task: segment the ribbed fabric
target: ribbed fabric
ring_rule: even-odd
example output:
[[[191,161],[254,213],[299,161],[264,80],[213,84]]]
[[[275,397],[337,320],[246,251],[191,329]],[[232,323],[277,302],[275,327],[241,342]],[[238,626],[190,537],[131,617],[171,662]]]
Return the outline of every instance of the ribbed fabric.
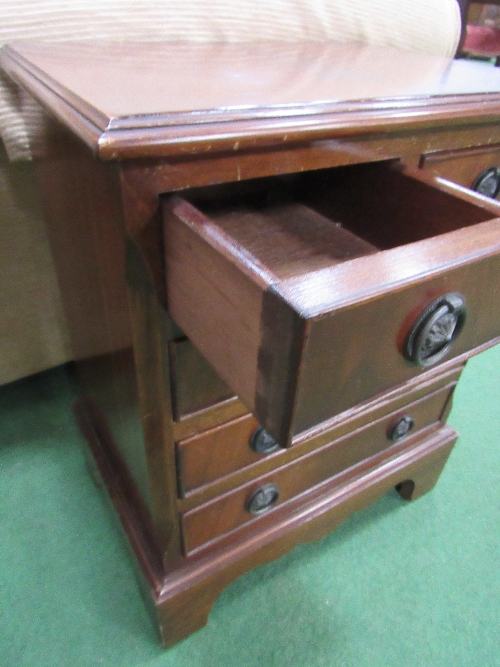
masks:
[[[20,39],[42,39],[50,41],[84,40],[100,38],[121,40],[162,41],[168,40],[246,42],[259,40],[296,41],[350,41],[422,51],[451,58],[456,50],[460,33],[460,16],[456,0],[319,0],[212,0],[209,4],[204,0],[63,0],[41,2],[32,0],[0,0],[0,44]],[[0,133],[11,159],[25,159],[30,157],[28,134],[24,120],[34,113],[32,104],[0,78]]]
[[[0,143],[0,311],[2,315],[0,321],[0,385],[65,362],[73,358],[64,322],[64,316],[44,221],[38,197],[32,163],[26,161],[10,163]]]

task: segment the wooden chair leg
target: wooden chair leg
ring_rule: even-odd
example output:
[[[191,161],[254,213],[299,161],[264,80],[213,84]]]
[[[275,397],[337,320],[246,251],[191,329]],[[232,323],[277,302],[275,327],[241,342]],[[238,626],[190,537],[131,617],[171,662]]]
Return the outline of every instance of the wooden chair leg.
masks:
[[[447,447],[443,448],[437,452],[437,455],[431,459],[426,461],[426,464],[415,472],[410,479],[406,479],[396,485],[396,489],[403,499],[408,500],[414,500],[418,498],[434,488],[444,468],[454,444],[453,442]]]

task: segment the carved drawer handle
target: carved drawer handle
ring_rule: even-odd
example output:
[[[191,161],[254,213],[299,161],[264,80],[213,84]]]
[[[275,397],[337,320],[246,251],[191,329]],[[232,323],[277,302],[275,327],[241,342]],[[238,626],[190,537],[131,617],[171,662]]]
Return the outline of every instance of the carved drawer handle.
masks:
[[[390,428],[388,432],[388,438],[393,441],[397,441],[403,438],[413,429],[415,422],[412,416],[407,414],[397,420]]]
[[[440,361],[449,350],[452,344],[463,328],[466,318],[466,306],[464,297],[457,293],[448,293],[432,302],[418,317],[411,329],[405,344],[404,355],[408,360],[422,367],[428,367]]]
[[[264,485],[254,492],[247,501],[246,505],[246,509],[249,513],[257,515],[268,511],[274,507],[279,498],[279,489],[275,484],[271,483]]]
[[[496,198],[500,191],[500,169],[496,167],[489,167],[481,172],[476,178],[472,184],[471,189],[485,196],[492,198]]]
[[[269,454],[275,451],[279,448],[279,445],[273,437],[261,426],[260,426],[255,429],[250,437],[249,444],[254,451],[261,454]]]

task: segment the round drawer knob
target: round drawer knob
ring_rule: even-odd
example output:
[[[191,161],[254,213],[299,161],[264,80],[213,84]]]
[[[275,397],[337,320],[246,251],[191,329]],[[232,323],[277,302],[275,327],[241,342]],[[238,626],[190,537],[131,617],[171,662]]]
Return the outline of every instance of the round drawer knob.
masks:
[[[263,427],[260,426],[255,429],[250,437],[249,443],[251,448],[256,452],[262,454],[268,454],[275,451],[279,448],[279,444],[276,441]]]
[[[413,417],[408,414],[403,416],[394,423],[389,430],[388,434],[388,438],[393,441],[397,441],[401,439],[407,435],[413,428],[415,423]]]
[[[473,190],[485,196],[492,198],[496,198],[500,191],[500,169],[496,167],[489,167],[480,173],[476,178],[471,186]]]
[[[405,344],[404,355],[410,361],[422,367],[428,367],[442,359],[449,350],[453,342],[460,333],[464,325],[466,317],[466,307],[464,297],[457,293],[448,293],[432,302],[418,317],[411,329]]]
[[[246,504],[246,510],[252,514],[260,514],[272,509],[278,500],[279,496],[279,489],[275,484],[271,483],[264,485],[261,487],[251,495]]]

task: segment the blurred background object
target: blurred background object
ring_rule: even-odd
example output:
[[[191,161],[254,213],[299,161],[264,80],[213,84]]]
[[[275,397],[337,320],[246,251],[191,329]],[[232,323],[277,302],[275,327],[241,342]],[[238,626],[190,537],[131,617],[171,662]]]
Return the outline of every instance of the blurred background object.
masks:
[[[461,2],[462,14],[465,20],[466,30],[461,50],[461,54],[467,57],[484,60],[492,60],[496,66],[500,66],[500,0],[490,0],[490,2],[484,2],[477,0],[470,0],[470,2]]]

